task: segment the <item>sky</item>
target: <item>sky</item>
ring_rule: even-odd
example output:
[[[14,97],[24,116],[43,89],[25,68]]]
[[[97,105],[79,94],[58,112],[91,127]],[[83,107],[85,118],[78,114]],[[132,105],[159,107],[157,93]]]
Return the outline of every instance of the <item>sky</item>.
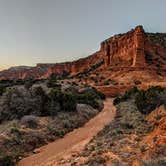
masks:
[[[85,57],[98,50],[102,41],[115,34],[126,32],[138,25],[143,25],[145,30],[151,32],[166,32],[166,24],[165,20],[166,12],[165,8],[166,6],[166,0],[0,0],[0,70],[11,66],[26,65],[33,66],[37,63],[52,63],[70,61],[83,57]]]

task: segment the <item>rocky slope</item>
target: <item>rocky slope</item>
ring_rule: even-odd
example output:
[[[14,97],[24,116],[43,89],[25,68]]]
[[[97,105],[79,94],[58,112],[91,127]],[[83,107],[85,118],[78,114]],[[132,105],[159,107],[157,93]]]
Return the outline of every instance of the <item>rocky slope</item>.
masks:
[[[6,70],[0,72],[0,79],[17,79],[36,78],[34,79],[46,78],[53,74],[58,74],[62,75],[64,72],[68,74],[75,75],[82,72],[87,71],[96,65],[98,69],[99,67],[103,72],[107,71],[109,74],[115,71],[123,70],[142,71],[147,70],[154,71],[158,71],[158,75],[164,75],[165,77],[166,71],[166,39],[165,34],[159,33],[153,34],[155,33],[145,33],[142,26],[138,26],[125,34],[116,35],[106,40],[101,43],[101,47],[99,51],[87,57],[71,62],[52,64],[39,64],[35,67],[17,68],[17,70],[13,69],[13,68]],[[109,73],[108,69],[111,71]],[[96,68],[93,69],[96,70]]]
[[[166,112],[165,103],[162,106],[162,102],[155,105],[158,107],[154,107],[155,99],[158,95],[158,101],[162,101],[163,96],[166,99],[166,89],[162,89],[161,87],[153,87],[143,92],[148,96],[144,98],[146,99],[140,98],[143,91],[138,91],[133,89],[125,93],[125,95],[121,97],[121,100],[117,99],[113,101],[117,109],[116,116],[113,122],[108,125],[93,138],[86,146],[83,151],[74,154],[73,156],[66,159],[62,159],[59,165],[67,166],[72,165],[79,166],[84,165],[89,166],[93,165],[108,166],[164,166],[166,163],[166,138],[165,134],[166,130]],[[140,109],[140,103],[144,107]],[[147,101],[148,105],[145,104]]]

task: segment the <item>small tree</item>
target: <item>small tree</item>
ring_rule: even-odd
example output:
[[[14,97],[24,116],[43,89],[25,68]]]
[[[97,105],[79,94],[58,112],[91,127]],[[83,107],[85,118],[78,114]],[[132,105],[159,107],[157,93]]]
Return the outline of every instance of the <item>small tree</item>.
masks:
[[[37,96],[41,98],[41,104],[40,102],[41,106],[41,115],[43,115],[43,116],[48,114],[47,110],[46,106],[47,108],[48,101],[49,99],[45,92],[41,86],[37,87],[34,89],[34,94]]]
[[[10,156],[0,156],[0,166],[14,166],[15,164],[12,157]]]
[[[21,120],[21,124],[24,125],[29,128],[36,128],[38,125],[39,120],[38,119],[36,116],[30,115],[26,115],[28,116],[24,116]]]
[[[6,87],[2,86],[0,86],[0,95],[1,97],[6,90]]]

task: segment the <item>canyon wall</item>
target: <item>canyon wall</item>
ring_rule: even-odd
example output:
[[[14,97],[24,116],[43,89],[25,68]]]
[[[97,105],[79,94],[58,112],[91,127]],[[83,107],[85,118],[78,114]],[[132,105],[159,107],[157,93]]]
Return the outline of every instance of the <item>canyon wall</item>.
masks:
[[[145,32],[142,26],[138,26],[127,33],[116,35],[106,40],[101,43],[101,47],[99,51],[85,58],[82,58],[78,60],[71,62],[51,64],[39,64],[35,67],[25,68],[19,68],[19,66],[17,70],[8,69],[10,70],[5,70],[0,72],[0,79],[19,79],[34,78],[38,79],[42,78],[46,78],[53,74],[57,74],[61,75],[64,72],[69,73],[73,75],[77,74],[86,70],[92,66],[103,61],[104,61],[103,69],[109,66],[116,67],[138,67],[136,68],[151,66],[165,69],[166,63],[166,47],[162,45],[151,40]],[[154,33],[153,36],[157,36]]]
[[[139,26],[124,34],[120,34],[110,38],[101,43],[101,51],[104,57],[106,66],[110,65],[113,66],[122,66],[127,67],[134,66],[132,67],[139,66],[144,66],[145,64],[145,44],[146,38],[145,33],[142,26]]]
[[[155,43],[149,39],[142,26],[137,26],[136,28],[124,34],[122,34],[116,35],[102,42],[100,51],[104,58],[105,64],[105,66],[109,66],[128,67],[145,67],[149,65],[154,66],[153,63],[157,66],[157,62],[154,60],[157,60],[159,65],[163,67],[166,65],[166,47],[158,43]]]

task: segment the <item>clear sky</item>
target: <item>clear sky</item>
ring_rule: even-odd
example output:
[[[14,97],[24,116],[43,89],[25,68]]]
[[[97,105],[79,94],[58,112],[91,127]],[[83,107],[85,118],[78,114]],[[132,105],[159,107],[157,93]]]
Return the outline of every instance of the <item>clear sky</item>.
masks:
[[[100,42],[114,34],[126,32],[127,31],[139,24],[144,26],[145,30],[155,32],[166,32],[166,0],[0,0],[0,69],[17,65],[34,65],[37,63],[50,63],[68,61],[82,57],[84,57],[93,52],[99,49]]]

